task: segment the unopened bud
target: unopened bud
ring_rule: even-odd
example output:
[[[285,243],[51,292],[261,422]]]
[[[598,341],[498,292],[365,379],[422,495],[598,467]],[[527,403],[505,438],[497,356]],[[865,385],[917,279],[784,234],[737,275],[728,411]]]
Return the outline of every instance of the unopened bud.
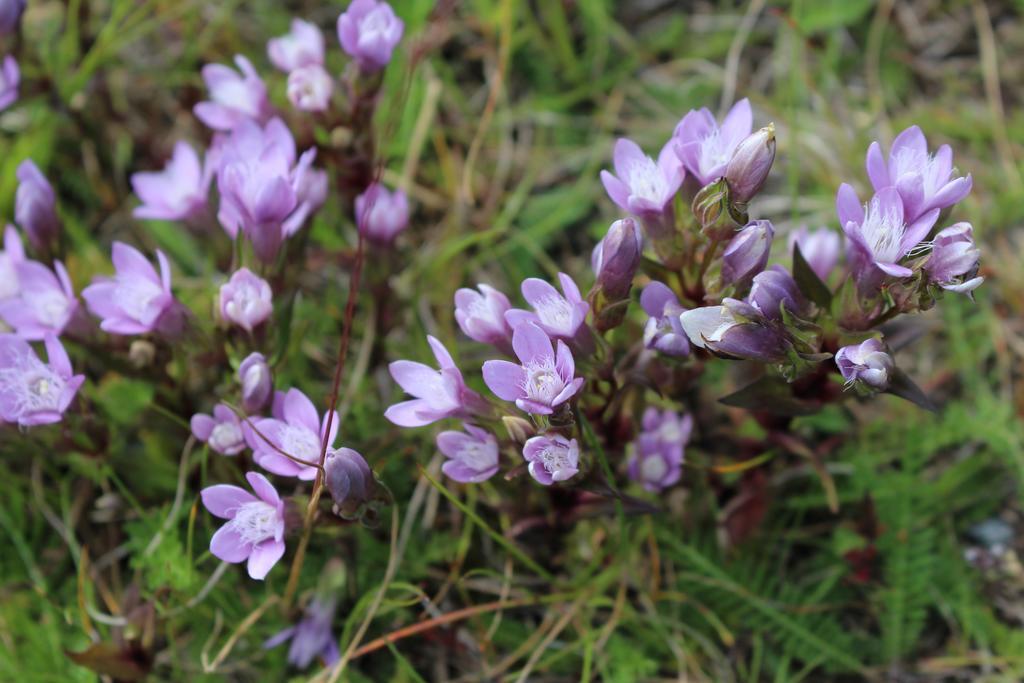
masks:
[[[723,253],[721,274],[722,284],[726,286],[731,285],[741,286],[749,281],[766,266],[774,233],[774,229],[770,221],[760,220],[748,225],[738,232],[728,245]]]
[[[241,386],[242,404],[246,412],[250,414],[256,414],[266,406],[270,399],[273,391],[271,371],[264,356],[258,352],[254,352],[244,359],[239,367],[238,378]]]
[[[770,124],[745,138],[738,146],[726,169],[725,176],[730,192],[730,200],[734,203],[744,205],[759,192],[765,181],[773,164],[776,152],[776,144],[774,124]]]
[[[747,301],[767,318],[775,320],[782,317],[782,309],[785,308],[789,313],[798,315],[804,312],[807,306],[807,301],[800,291],[796,281],[786,269],[779,265],[775,265],[770,268],[759,273],[753,278],[753,282]]]
[[[633,219],[628,218],[612,223],[605,237],[595,247],[592,257],[592,264],[596,277],[597,284],[609,301],[615,302],[627,297],[631,288],[633,279],[640,262],[643,246],[643,236],[640,228]]]
[[[155,357],[156,349],[153,343],[147,340],[137,339],[132,342],[129,348],[129,360],[135,369],[141,369],[149,366],[153,361]]]
[[[532,424],[528,421],[522,418],[515,416],[504,416],[502,421],[510,437],[514,442],[522,444],[528,439],[535,435],[535,430]]]
[[[722,178],[707,185],[700,190],[695,197],[692,204],[692,211],[703,231],[707,232],[719,222],[726,210],[728,202],[728,187]]]
[[[334,502],[333,512],[345,519],[356,519],[360,517],[364,505],[371,502],[376,496],[377,483],[371,470],[363,457],[351,448],[329,449],[324,462],[324,482]]]

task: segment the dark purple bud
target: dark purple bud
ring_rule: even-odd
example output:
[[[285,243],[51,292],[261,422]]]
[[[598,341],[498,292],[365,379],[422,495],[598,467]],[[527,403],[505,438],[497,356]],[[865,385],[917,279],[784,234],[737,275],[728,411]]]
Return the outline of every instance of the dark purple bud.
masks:
[[[776,152],[776,144],[774,123],[769,125],[751,134],[740,143],[726,169],[725,176],[730,192],[730,201],[744,205],[759,192],[765,181],[773,164]]]
[[[602,291],[609,302],[619,301],[627,297],[632,285],[633,278],[639,265],[643,248],[643,236],[640,228],[633,219],[627,218],[613,223],[602,241],[595,247],[592,257],[592,264],[597,280],[597,285]]]
[[[50,244],[57,238],[60,230],[60,222],[56,213],[56,198],[53,188],[37,166],[29,158],[18,166],[16,173],[19,183],[16,193],[15,204],[15,221],[27,234],[33,245],[38,249]]]
[[[26,5],[27,0],[0,0],[0,35],[7,35],[16,31],[21,17]]]
[[[374,497],[376,481],[372,472],[367,463],[359,453],[349,448],[329,449],[324,464],[325,484],[334,502],[333,509],[334,513],[346,519],[355,519],[359,517],[361,508]]]
[[[733,299],[725,299],[727,305],[703,307],[683,312],[680,316],[680,322],[692,345],[699,348],[705,348],[715,353],[732,358],[754,360],[768,363],[785,361],[788,344],[783,332],[775,326],[766,325],[752,306]]]
[[[786,269],[779,265],[775,265],[755,276],[747,301],[763,315],[768,319],[777,320],[782,317],[782,307],[786,308],[790,313],[798,315],[805,311],[808,303],[801,293],[794,279]]]
[[[739,287],[748,282],[767,265],[774,229],[770,221],[759,220],[749,224],[737,233],[730,242],[723,253],[721,274],[723,286],[734,285]]]

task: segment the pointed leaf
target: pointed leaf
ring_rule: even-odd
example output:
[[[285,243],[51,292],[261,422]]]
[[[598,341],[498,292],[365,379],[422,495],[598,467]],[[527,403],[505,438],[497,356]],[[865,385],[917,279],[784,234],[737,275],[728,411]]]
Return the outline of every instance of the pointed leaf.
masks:
[[[889,388],[885,392],[899,397],[909,401],[928,411],[934,412],[938,412],[938,408],[921,388],[903,371],[896,367],[893,373]]]
[[[823,309],[829,309],[832,302],[832,295],[826,284],[822,281],[806,261],[801,252],[798,244],[794,243],[793,248],[793,262],[792,269],[794,278],[800,290],[805,296]]]
[[[782,416],[792,417],[816,414],[819,410],[819,406],[814,403],[798,399],[792,395],[790,385],[780,378],[771,376],[764,376],[745,387],[718,400],[725,405],[760,411]]]

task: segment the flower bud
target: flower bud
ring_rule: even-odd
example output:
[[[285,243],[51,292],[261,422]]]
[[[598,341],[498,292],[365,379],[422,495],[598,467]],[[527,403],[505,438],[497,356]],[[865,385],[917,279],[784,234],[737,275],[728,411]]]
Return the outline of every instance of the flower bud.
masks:
[[[229,323],[235,324],[250,332],[265,321],[273,311],[272,294],[269,284],[246,268],[241,268],[232,275],[228,282],[221,286],[219,295],[220,313],[223,320]]]
[[[358,230],[370,241],[381,246],[391,246],[398,234],[408,228],[409,214],[408,202],[405,193],[400,190],[390,192],[382,184],[374,183],[355,199],[355,208]]]
[[[0,0],[0,35],[7,35],[13,33],[17,30],[19,22],[28,0]]]
[[[500,291],[485,284],[478,285],[479,292],[468,288],[460,288],[454,296],[455,316],[458,325],[467,336],[476,341],[493,345],[506,352],[511,352],[511,328],[503,315],[512,307],[508,297]]]
[[[287,93],[289,100],[297,110],[310,112],[321,112],[326,110],[329,106],[334,84],[331,76],[320,64],[311,64],[295,69],[289,74],[287,84]]]
[[[347,448],[329,449],[324,462],[324,482],[334,502],[332,510],[336,514],[346,519],[357,519],[362,506],[373,498],[376,483],[373,473],[363,457],[353,449]]]
[[[613,223],[605,236],[594,249],[592,256],[592,264],[596,277],[597,286],[602,290],[607,300],[613,303],[628,297],[633,279],[640,262],[643,246],[643,238],[640,228],[633,219],[627,218]]]
[[[702,231],[706,232],[719,221],[726,209],[728,193],[727,187],[723,180],[718,180],[703,187],[696,195],[692,203],[692,212],[701,226]]]
[[[683,329],[693,346],[706,349],[729,358],[755,360],[767,363],[780,362],[785,359],[788,346],[784,333],[775,326],[765,325],[754,307],[733,299],[725,299],[725,305],[696,308],[682,313],[679,317]]]
[[[16,173],[19,183],[16,193],[15,208],[15,221],[27,234],[31,243],[39,250],[50,244],[59,236],[60,224],[56,211],[56,197],[51,185],[33,161],[27,159],[18,166]]]
[[[723,253],[721,274],[723,286],[734,285],[741,287],[765,268],[769,255],[774,229],[770,221],[760,220],[749,224],[733,237]]]
[[[133,367],[140,369],[147,367],[154,361],[156,354],[156,347],[151,341],[144,339],[137,339],[132,341],[129,347],[129,360]]]
[[[262,353],[254,352],[244,359],[239,367],[238,376],[242,391],[242,406],[248,414],[256,414],[266,407],[271,397],[273,389],[271,371]]]
[[[745,138],[738,146],[726,169],[725,176],[730,192],[730,201],[744,205],[758,193],[767,178],[776,154],[776,145],[774,124],[770,124]]]
[[[835,362],[848,386],[858,383],[875,390],[882,391],[888,388],[891,376],[895,366],[892,358],[886,351],[881,341],[873,337],[859,344],[843,347],[835,354]]]
[[[390,62],[393,50],[401,39],[404,29],[404,23],[397,17],[389,4],[379,0],[354,0],[339,18],[337,24],[337,32],[342,49],[355,59],[361,70],[366,73],[373,73],[380,70]]]
[[[968,223],[961,222],[940,231],[934,239],[932,252],[924,267],[930,281],[950,291],[966,293],[971,291],[980,285],[984,279],[976,276],[980,256],[980,252],[974,243],[972,226]]]
[[[781,310],[784,306],[790,313],[799,315],[807,308],[807,301],[800,291],[795,280],[785,268],[779,265],[775,265],[770,268],[758,274],[753,278],[753,283],[746,301],[768,319],[777,320],[782,316]]]
[[[503,416],[502,421],[511,439],[517,443],[525,443],[525,441],[535,435],[536,432],[531,422],[523,418],[516,416]]]
[[[7,54],[0,65],[0,111],[2,111],[17,101],[19,95],[20,75],[19,65],[13,56]]]

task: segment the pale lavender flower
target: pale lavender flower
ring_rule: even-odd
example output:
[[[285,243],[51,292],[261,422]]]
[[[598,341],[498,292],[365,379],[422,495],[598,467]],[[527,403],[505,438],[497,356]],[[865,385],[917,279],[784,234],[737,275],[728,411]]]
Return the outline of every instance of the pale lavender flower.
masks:
[[[19,96],[20,74],[19,66],[15,58],[10,55],[6,55],[3,60],[2,66],[0,66],[0,111],[4,110],[17,101]]]
[[[901,278],[909,277],[913,274],[912,270],[898,263],[927,236],[937,219],[940,210],[935,207],[909,224],[905,221],[904,205],[896,188],[890,187],[878,191],[867,205],[861,204],[853,188],[847,184],[842,184],[837,193],[836,206],[839,219],[845,233],[849,240],[849,260],[863,292],[869,291],[878,285],[884,275]]]
[[[637,144],[627,138],[621,138],[616,141],[613,152],[614,174],[602,169],[600,176],[609,197],[622,209],[633,214],[645,222],[663,223],[672,221],[672,201],[684,181],[685,171],[675,152],[675,142],[670,140],[659,153],[657,162],[645,154]]]
[[[324,61],[325,46],[322,32],[316,25],[298,18],[292,18],[290,32],[284,35],[269,40],[267,46],[268,55],[273,65],[280,70],[287,73],[308,65],[322,65]]]
[[[250,332],[265,321],[273,311],[271,285],[248,269],[243,267],[233,274],[227,283],[221,286],[219,294],[220,313],[223,320],[237,325]]]
[[[689,414],[681,416],[676,412],[669,409],[661,411],[652,406],[646,409],[642,417],[642,430],[632,446],[632,456],[628,464],[628,473],[631,479],[643,485],[648,491],[658,492],[678,482],[681,476],[686,444],[689,440],[693,425],[693,418]]]
[[[25,259],[14,266],[19,290],[17,295],[0,302],[0,317],[22,338],[32,341],[42,340],[49,335],[60,336],[78,311],[78,301],[74,293],[71,281],[63,264],[59,261],[54,263],[55,273],[41,263]]]
[[[332,447],[337,435],[340,419],[336,411],[331,419],[330,432],[326,432],[329,413],[325,413],[321,421],[312,401],[298,389],[292,388],[285,394],[280,417],[253,419],[253,428],[246,429],[246,438],[254,453],[254,461],[263,468],[275,474],[295,477],[306,482],[315,479],[325,433],[328,448]],[[301,464],[283,455],[280,451],[311,464]]]
[[[404,29],[404,23],[397,17],[389,3],[377,0],[353,0],[346,11],[340,15],[337,24],[337,32],[342,49],[356,60],[361,70],[367,73],[372,73],[380,70],[390,62],[394,48],[400,42]]]
[[[760,312],[752,306],[741,301],[728,298],[719,306],[701,307],[683,312],[680,316],[680,322],[691,344],[698,348],[705,348],[717,354],[736,359],[756,360],[766,363],[780,362],[785,359],[789,344],[783,331],[778,326],[768,324]]]
[[[176,221],[190,218],[202,214],[206,207],[210,183],[215,169],[209,155],[204,166],[195,150],[186,142],[180,141],[175,144],[172,156],[162,171],[134,173],[131,177],[132,188],[143,203],[132,211],[135,218]]]
[[[914,125],[901,132],[893,142],[887,163],[878,142],[873,142],[868,149],[866,162],[867,172],[876,192],[892,187],[896,189],[903,203],[904,217],[907,223],[913,223],[932,210],[946,208],[958,202],[970,192],[972,185],[972,176],[951,178],[953,172],[952,151],[949,145],[942,145],[933,156],[929,154],[926,138],[920,128]]]
[[[763,270],[767,263],[775,230],[769,220],[758,220],[747,225],[734,236],[723,252],[721,274],[722,284],[740,287],[749,282],[755,275]]]
[[[291,639],[291,644],[288,651],[287,660],[291,665],[299,669],[306,669],[318,655],[325,666],[332,666],[340,660],[340,654],[336,640],[331,629],[337,603],[336,598],[315,596],[306,607],[302,620],[295,626],[287,628],[273,636],[264,643],[263,648],[270,649]]]
[[[297,110],[311,112],[323,112],[329,107],[334,84],[332,76],[319,64],[311,64],[294,69],[289,75],[287,82],[287,94],[290,102]]]
[[[60,230],[60,222],[56,212],[56,197],[52,186],[33,161],[26,158],[17,168],[16,174],[19,182],[15,199],[15,221],[26,233],[32,245],[41,250],[58,238]]]
[[[369,241],[382,246],[390,245],[400,233],[408,227],[409,219],[409,209],[407,197],[400,188],[392,192],[379,183],[373,183],[355,199],[355,210],[358,229]]]
[[[528,413],[546,415],[551,414],[577,394],[585,379],[575,377],[575,363],[571,352],[562,340],[557,340],[557,352],[547,334],[537,325],[527,322],[515,327],[512,341],[513,347],[520,364],[502,360],[492,360],[485,362],[482,369],[484,381],[493,393],[504,401],[514,401],[519,408]]]
[[[505,352],[511,351],[511,328],[503,316],[511,307],[508,297],[501,292],[485,284],[478,284],[479,292],[468,288],[461,288],[455,293],[454,300],[456,321],[464,333],[473,340],[483,343],[493,345]]]
[[[242,394],[242,405],[245,411],[251,415],[257,413],[267,406],[273,393],[273,389],[271,371],[263,354],[254,351],[244,359],[238,368],[238,378]]]
[[[550,284],[537,278],[529,278],[523,281],[521,287],[522,295],[535,311],[511,309],[505,313],[506,320],[514,330],[525,323],[535,323],[550,337],[574,344],[583,349],[587,349],[591,339],[589,330],[584,323],[590,308],[589,303],[581,296],[579,288],[569,276],[563,273],[558,274],[563,294],[561,294]]]
[[[639,227],[633,219],[617,220],[611,225],[605,237],[597,244],[592,253],[591,264],[595,274],[596,284],[604,293],[610,302],[616,302],[628,297],[634,276],[641,260],[643,248],[643,237]]]
[[[262,122],[269,117],[271,110],[267,97],[266,87],[250,61],[242,55],[235,55],[235,61],[238,71],[221,64],[208,64],[202,68],[202,75],[210,95],[210,100],[196,104],[193,110],[196,116],[211,129],[219,131],[230,131],[244,121]]]
[[[362,455],[350,448],[331,449],[327,451],[324,464],[324,482],[333,500],[333,512],[346,519],[356,519],[363,505],[373,497],[377,483],[372,471]]]
[[[193,436],[200,441],[208,444],[211,449],[218,453],[228,456],[236,455],[244,449],[246,444],[241,421],[233,410],[225,404],[218,404],[214,407],[212,416],[200,413],[195,415],[191,418],[190,425]]]
[[[314,213],[325,203],[328,192],[328,176],[326,171],[314,168],[312,165],[316,158],[316,148],[310,148],[301,154],[290,175],[290,181],[296,195],[296,208],[283,223],[282,228],[286,237],[290,237],[303,227],[309,217]]]
[[[684,356],[689,354],[690,345],[680,321],[680,316],[684,310],[674,292],[662,282],[653,281],[643,289],[640,299],[641,307],[650,316],[645,326],[643,337],[645,346],[672,356]]]
[[[791,252],[794,244],[799,246],[802,255],[807,263],[822,281],[826,280],[838,262],[841,245],[840,236],[831,229],[824,227],[811,231],[805,226],[790,234],[789,241],[789,247]]]
[[[835,362],[848,386],[859,382],[872,389],[882,391],[886,389],[889,385],[894,368],[894,363],[892,358],[886,351],[881,341],[875,338],[871,338],[859,344],[843,347],[838,350],[835,356]]]
[[[961,222],[940,231],[933,240],[932,252],[924,266],[930,282],[937,284],[944,289],[960,293],[969,293],[982,284],[985,278],[977,276],[980,253],[974,242],[971,223]]]
[[[523,452],[524,459],[528,462],[528,470],[531,476],[540,484],[548,486],[556,482],[566,481],[576,475],[579,470],[579,450],[577,441],[573,439],[567,439],[559,434],[551,436],[536,436],[527,440],[524,445]]]
[[[4,250],[0,252],[0,303],[17,295],[20,290],[18,282],[16,265],[25,261],[24,248],[16,229],[11,225],[6,225],[3,242]]]
[[[98,277],[81,293],[90,311],[101,319],[101,328],[110,333],[120,335],[137,335],[153,332],[173,336],[180,332],[183,324],[183,309],[172,294],[170,265],[163,252],[157,248],[156,254],[160,269],[159,275],[142,253],[129,245],[114,241],[112,249],[112,260],[116,271],[114,277]]]
[[[414,427],[423,426],[448,417],[468,417],[474,414],[485,414],[488,410],[487,404],[477,393],[466,386],[461,373],[446,349],[436,338],[428,335],[427,340],[439,365],[439,371],[417,362],[403,360],[392,362],[389,366],[390,375],[403,390],[416,398],[392,405],[385,411],[384,416],[393,423],[402,427]]]
[[[17,30],[19,22],[26,5],[27,0],[0,0],[0,35],[7,35],[13,33]]]
[[[284,536],[285,524],[284,503],[273,486],[261,473],[249,472],[246,477],[256,496],[237,486],[221,484],[204,488],[201,492],[202,502],[209,512],[217,517],[228,520],[210,539],[210,552],[217,558],[230,563],[248,562],[247,569],[250,577],[262,581],[285,552]]]
[[[489,479],[498,472],[499,450],[496,438],[485,430],[470,424],[463,424],[465,432],[445,431],[438,435],[436,441],[438,448],[447,459],[441,468],[444,474],[454,480],[463,483],[478,483]]]
[[[805,313],[808,306],[808,302],[801,292],[793,276],[782,265],[774,265],[755,276],[746,302],[750,304],[768,320],[781,320],[783,307],[791,314],[798,315]]]
[[[43,363],[27,341],[13,334],[0,334],[0,420],[28,427],[59,422],[85,379],[84,375],[74,375],[69,358],[61,342],[54,335],[46,336],[44,342],[49,362]]]
[[[701,185],[706,185],[722,177],[737,148],[752,132],[752,111],[748,100],[744,98],[734,104],[719,127],[714,117],[707,108],[689,111],[676,127],[673,138],[676,142],[676,153],[688,172],[695,176]]]

